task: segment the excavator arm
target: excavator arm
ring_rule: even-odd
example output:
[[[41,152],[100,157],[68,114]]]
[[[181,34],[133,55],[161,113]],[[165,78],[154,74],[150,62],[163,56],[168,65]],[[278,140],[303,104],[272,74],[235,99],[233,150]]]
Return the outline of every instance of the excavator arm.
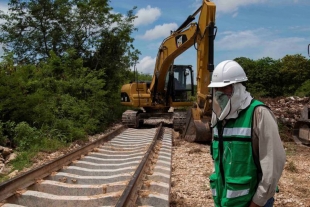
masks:
[[[215,5],[211,6],[210,2],[206,3],[202,5],[200,17],[199,19],[200,31],[197,36],[197,87],[196,102],[193,107],[188,110],[186,120],[185,126],[182,132],[182,137],[191,142],[198,141],[203,142],[207,142],[211,141],[212,137],[211,130],[209,126],[209,123],[211,119],[212,112],[211,99],[212,95],[209,91],[208,86],[211,80],[211,74],[214,69],[214,40],[216,35],[215,18]]]
[[[186,30],[182,31],[176,31],[170,36],[164,40],[159,49],[157,56],[155,67],[152,84],[151,85],[150,90],[153,91],[155,90],[155,80],[158,80],[156,91],[160,92],[164,90],[166,76],[168,71],[170,67],[173,63],[176,57],[177,57],[193,45],[195,41],[195,37],[198,26],[194,22]]]
[[[202,0],[201,6],[191,15],[183,23],[176,31],[171,32],[170,36],[164,39],[158,50],[152,81],[149,83],[136,81],[132,83],[124,85],[121,90],[122,105],[137,107],[142,107],[146,113],[143,114],[141,110],[138,112],[131,110],[123,114],[123,122],[129,126],[138,127],[142,117],[151,117],[153,116],[162,117],[166,116],[178,121],[173,121],[175,125],[179,126],[184,125],[181,130],[184,137],[191,141],[205,141],[203,137],[206,133],[210,134],[205,121],[204,117],[211,115],[211,104],[208,98],[210,97],[208,86],[214,67],[214,53],[215,25],[215,19],[216,7],[214,3],[207,0]],[[195,104],[189,99],[184,101],[175,100],[173,96],[177,91],[173,83],[170,75],[167,85],[167,73],[173,74],[173,68],[187,68],[184,66],[175,67],[174,61],[177,57],[194,45],[197,53],[197,68],[196,73],[197,91]],[[190,109],[188,113],[174,113],[173,118],[167,110],[172,107],[191,106],[194,104],[194,107]],[[198,14],[199,14],[198,22],[193,22]],[[205,136],[207,140],[209,140],[209,136]]]
[[[207,93],[208,95],[208,89],[206,83],[209,83],[211,77],[207,68],[212,72],[214,68],[213,63],[213,46],[215,18],[215,13],[216,9],[215,4],[207,0],[203,0],[201,5],[193,14],[189,16],[183,24],[167,38],[162,42],[157,55],[153,78],[150,88],[151,91],[163,92],[164,88],[166,75],[175,58],[191,47],[196,44],[197,46],[197,89],[199,89],[198,96],[204,99]],[[200,14],[198,23],[192,23],[199,12]],[[158,80],[155,88],[155,83],[156,79]],[[208,50],[212,49],[212,51]]]

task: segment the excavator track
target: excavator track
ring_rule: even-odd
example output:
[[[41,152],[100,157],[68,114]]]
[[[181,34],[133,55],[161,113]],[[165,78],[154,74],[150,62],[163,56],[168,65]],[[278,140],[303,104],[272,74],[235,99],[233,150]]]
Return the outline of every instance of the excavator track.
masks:
[[[187,112],[174,112],[173,119],[173,127],[175,131],[178,131],[182,133],[182,132],[184,129],[184,127],[186,123],[186,118]]]
[[[293,137],[294,141],[298,144],[302,144],[310,146],[310,106],[306,105],[301,111],[301,117],[295,124],[293,130]]]
[[[128,127],[129,128],[139,128],[140,125],[151,125],[156,126],[161,123],[164,125],[170,126],[173,125],[173,129],[176,131],[182,131],[186,122],[186,114],[188,113],[182,111],[166,113],[161,113],[151,114],[143,112],[139,113],[139,111],[130,110],[126,110],[122,115],[122,124]]]
[[[122,118],[122,123],[129,128],[138,128],[141,126],[156,126],[161,123],[166,126],[173,127],[174,130],[179,132],[184,139],[189,142],[210,142],[212,137],[210,128],[208,126],[207,122],[203,122],[202,120],[193,120],[191,113],[191,109],[185,111],[175,111],[167,113],[150,113],[142,112],[131,110],[127,110],[123,113]]]
[[[294,141],[298,144],[302,144],[310,146],[310,120],[300,120],[296,122],[293,131],[293,137]]]
[[[138,111],[130,110],[126,110],[122,115],[122,121],[123,125],[124,125],[130,128],[138,128],[139,126],[139,121],[137,117]]]

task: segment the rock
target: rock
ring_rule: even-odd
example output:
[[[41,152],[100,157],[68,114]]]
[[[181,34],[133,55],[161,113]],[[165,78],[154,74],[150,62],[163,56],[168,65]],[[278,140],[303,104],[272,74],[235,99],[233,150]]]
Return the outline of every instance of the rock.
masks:
[[[285,104],[285,99],[280,99],[279,102],[281,104]]]
[[[5,162],[6,163],[8,163],[13,160],[16,159],[17,155],[16,153],[11,153],[7,158]]]
[[[18,172],[18,170],[15,170],[8,175],[8,176],[10,179],[16,176]]]
[[[5,166],[5,164],[4,163],[0,163],[0,174],[1,174]]]
[[[0,173],[4,175],[6,175],[13,169],[9,166],[5,165],[4,166],[1,171]]]
[[[293,128],[295,123],[297,122],[297,120],[301,118],[301,111],[304,107],[308,105],[310,108],[310,97],[302,97],[292,96],[290,97],[282,98],[278,98],[272,99],[268,98],[266,99],[262,98],[262,101],[268,106],[269,106],[272,111],[279,122],[282,123],[291,128]]]
[[[12,149],[5,147],[4,146],[2,153],[3,157],[5,157],[12,153],[14,151]]]

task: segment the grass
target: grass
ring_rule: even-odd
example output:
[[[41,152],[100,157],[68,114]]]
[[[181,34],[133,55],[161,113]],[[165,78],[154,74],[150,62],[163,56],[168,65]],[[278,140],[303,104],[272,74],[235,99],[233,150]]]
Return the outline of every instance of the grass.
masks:
[[[19,152],[17,157],[16,159],[12,161],[13,170],[20,170],[26,167],[29,167],[33,162],[33,160],[37,155],[40,151],[46,152],[50,153],[63,148],[67,146],[67,144],[56,139],[53,139],[45,138],[41,140],[40,146],[38,145],[36,145],[32,146],[29,150]]]
[[[295,162],[289,161],[287,165],[285,166],[286,170],[291,171],[289,172],[297,173],[298,171],[298,170],[295,164],[293,163]]]
[[[284,142],[284,147],[286,150],[286,155],[288,156],[292,156],[296,155],[298,150],[296,144],[293,142]]]
[[[19,170],[19,171],[27,167],[30,167],[34,162],[35,157],[37,157],[38,153],[41,152],[45,152],[50,153],[63,148],[69,145],[56,139],[43,138],[38,145],[32,145],[29,149],[21,151],[16,150],[17,155],[16,159],[11,161],[10,164],[11,169],[10,172],[12,172],[15,170]],[[0,178],[0,182],[4,182],[10,178],[6,175],[1,175]]]
[[[28,167],[32,164],[31,160],[37,155],[38,151],[35,151],[29,150],[27,151],[19,152],[17,158],[11,162],[12,168],[13,166],[12,170],[21,170],[26,167]]]
[[[282,141],[287,142],[291,142],[293,140],[292,137],[292,129],[280,122],[278,122],[279,132],[280,136]]]
[[[0,175],[0,183],[1,183],[9,179],[10,178],[6,175]]]

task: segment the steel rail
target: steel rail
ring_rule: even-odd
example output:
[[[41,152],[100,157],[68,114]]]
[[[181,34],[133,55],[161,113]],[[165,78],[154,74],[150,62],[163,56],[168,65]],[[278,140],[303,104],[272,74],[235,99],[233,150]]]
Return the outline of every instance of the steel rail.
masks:
[[[37,181],[47,176],[53,172],[56,172],[64,166],[69,165],[73,161],[79,159],[82,155],[86,154],[94,148],[114,137],[121,133],[126,128],[123,126],[121,126],[110,132],[95,141],[90,143],[85,146],[74,151],[55,160],[27,172],[9,180],[1,184],[0,185],[0,202],[8,198],[13,195],[18,191],[26,188],[33,184]]]
[[[152,143],[148,149],[137,169],[134,174],[129,183],[123,192],[115,206],[116,207],[121,207],[134,206],[136,199],[138,195],[137,191],[140,189],[139,186],[141,183],[140,181],[144,173],[146,165],[149,160],[150,155],[156,144],[156,142],[161,135],[162,137],[163,131],[162,123],[160,123],[160,124],[152,142]]]

